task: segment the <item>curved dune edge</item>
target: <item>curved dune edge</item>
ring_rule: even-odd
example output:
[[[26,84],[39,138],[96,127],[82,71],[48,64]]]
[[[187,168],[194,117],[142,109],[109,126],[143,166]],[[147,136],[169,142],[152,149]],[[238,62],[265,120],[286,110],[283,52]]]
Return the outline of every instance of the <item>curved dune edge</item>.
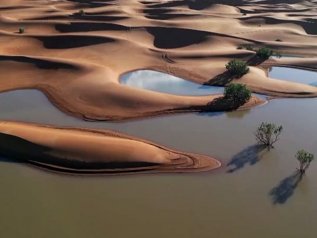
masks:
[[[217,100],[222,98],[224,96],[219,94],[201,97],[192,98],[194,102],[189,107],[186,101],[186,97],[184,97],[184,104],[174,108],[167,106],[159,106],[155,105],[151,111],[141,111],[137,107],[134,112],[130,113],[126,112],[118,114],[112,113],[108,115],[103,112],[102,109],[97,109],[93,115],[90,111],[83,108],[77,111],[73,111],[73,107],[67,107],[65,103],[59,101],[59,100],[49,96],[49,92],[47,95],[52,103],[62,111],[69,115],[77,117],[87,121],[121,121],[137,119],[148,118],[159,116],[163,116],[186,113],[205,112],[227,112],[235,110],[240,111],[245,110],[249,110],[255,107],[267,104],[268,100],[262,99],[256,96],[251,96],[250,100],[243,105],[238,108],[232,109],[230,105],[213,106],[212,103]],[[165,97],[167,98],[171,95],[167,95]],[[196,102],[196,98],[199,103]]]
[[[87,120],[123,120],[127,119],[148,117],[167,114],[177,113],[207,111],[231,111],[230,105],[222,105],[222,107],[215,107],[211,106],[213,102],[223,96],[213,94],[206,96],[181,96],[156,92],[134,88],[120,84],[118,78],[114,72],[99,66],[87,64],[85,65],[79,63],[73,64],[67,60],[48,59],[44,57],[31,58],[24,56],[5,56],[6,67],[0,68],[0,73],[6,74],[6,81],[2,81],[0,85],[0,91],[8,91],[18,89],[37,89],[45,93],[46,95],[53,104],[66,113]],[[265,103],[263,100],[254,98],[241,108],[250,108]],[[14,62],[15,70],[7,71],[13,65],[10,61]]]
[[[104,130],[87,129],[77,128],[64,128],[18,122],[0,121],[0,154],[6,158],[26,163],[37,166],[43,169],[61,173],[78,174],[113,174],[136,173],[146,173],[167,172],[172,173],[195,172],[209,171],[220,167],[221,163],[215,159],[208,156],[177,151],[148,141],[129,136],[120,133]]]
[[[54,104],[67,113],[88,120],[119,120],[188,111],[196,111],[213,100],[214,95],[207,97],[187,97],[163,94],[131,88],[119,84],[118,79],[123,73],[140,69],[150,69],[172,74],[202,84],[210,81],[225,70],[225,65],[230,59],[237,58],[248,60],[254,56],[254,52],[237,48],[242,45],[265,45],[284,53],[317,56],[317,46],[315,13],[310,6],[306,6],[307,2],[299,2],[296,6],[285,3],[273,11],[269,2],[249,4],[248,1],[240,1],[234,6],[227,5],[221,1],[153,1],[146,3],[134,0],[113,2],[105,1],[84,1],[80,0],[62,1],[3,0],[0,10],[0,92],[18,89],[38,89],[44,92]],[[234,81],[244,83],[254,92],[281,97],[317,97],[317,87],[298,84],[268,78],[261,67],[278,65],[298,67],[316,68],[316,59],[312,59],[272,60],[251,68],[250,73],[241,79]],[[17,32],[20,26],[26,27],[22,35]],[[83,8],[85,15],[79,14]],[[304,10],[296,12],[298,7]],[[295,11],[293,15],[287,13]]]

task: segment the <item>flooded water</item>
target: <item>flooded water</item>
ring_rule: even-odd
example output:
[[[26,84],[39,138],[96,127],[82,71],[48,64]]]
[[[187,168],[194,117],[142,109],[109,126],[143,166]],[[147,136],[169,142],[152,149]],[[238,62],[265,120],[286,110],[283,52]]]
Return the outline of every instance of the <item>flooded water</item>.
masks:
[[[223,87],[210,86],[202,85],[167,74],[155,71],[149,70],[137,70],[139,71],[134,71],[126,74],[121,77],[120,81],[121,83],[129,86],[134,87],[165,93],[180,95],[207,95],[219,93],[223,93],[224,89]]]
[[[273,78],[281,79],[289,81],[317,86],[317,72],[299,69],[283,67],[272,67],[272,69],[269,73],[269,76]]]
[[[179,174],[133,175],[114,177],[87,177],[59,175],[42,171],[35,168],[6,161],[0,162],[0,184],[2,191],[0,198],[1,205],[0,230],[2,237],[57,237],[70,237],[85,238],[89,237],[170,238],[180,237],[185,238],[239,238],[254,237],[259,238],[276,237],[299,238],[297,237],[315,238],[317,233],[316,221],[317,217],[317,162],[313,161],[311,166],[301,181],[294,181],[293,174],[298,165],[294,155],[298,149],[305,149],[317,155],[317,126],[317,99],[289,99],[273,100],[269,104],[244,112],[237,112],[218,114],[186,114],[119,123],[93,122],[85,122],[65,115],[52,106],[41,92],[34,90],[22,90],[0,94],[0,120],[19,120],[68,126],[76,126],[111,129],[151,140],[176,149],[210,155],[221,160],[224,168],[213,172],[198,174]],[[257,150],[253,134],[256,128],[263,121],[268,121],[283,125],[284,131],[275,149],[269,152]],[[231,166],[226,166],[231,160]]]

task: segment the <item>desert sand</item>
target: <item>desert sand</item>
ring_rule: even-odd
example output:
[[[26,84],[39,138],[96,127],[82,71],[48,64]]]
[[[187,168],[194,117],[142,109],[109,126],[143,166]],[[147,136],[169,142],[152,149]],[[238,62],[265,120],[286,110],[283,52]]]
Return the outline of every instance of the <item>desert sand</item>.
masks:
[[[0,154],[8,158],[38,166],[42,168],[65,173],[90,174],[108,174],[134,172],[173,172],[204,171],[218,168],[221,164],[216,160],[206,156],[180,152],[146,141],[124,135],[119,133],[103,130],[80,129],[68,128],[57,128],[24,123],[2,121],[0,124]]]
[[[101,1],[67,0],[2,0],[0,7],[0,92],[22,89],[37,89],[42,91],[56,107],[69,114],[87,120],[121,120],[181,112],[204,111],[224,111],[231,109],[224,106],[220,107],[213,103],[222,95],[198,96],[179,96],[143,90],[121,85],[119,79],[122,74],[141,69],[150,69],[174,75],[197,83],[224,86],[230,83],[242,83],[254,92],[277,97],[317,97],[317,87],[270,78],[267,73],[269,67],[278,66],[317,70],[317,47],[315,10],[308,1],[291,1],[287,4],[274,1],[203,1],[188,0],[170,1],[105,0]],[[115,137],[103,131],[104,143],[117,144],[112,151],[95,150],[101,135],[84,150],[70,148],[74,135],[80,133],[74,129],[65,130],[53,129],[37,126],[34,132],[27,132],[31,125],[2,123],[1,130],[5,135],[6,128],[12,126],[17,132],[13,136],[20,137],[40,146],[47,146],[54,151],[54,158],[64,157],[69,155],[76,160],[87,159],[87,152],[95,154],[98,163],[105,159],[101,154],[105,153],[110,160],[120,159],[124,157],[119,145],[124,148],[126,141],[125,136]],[[166,150],[135,139],[133,146],[135,153],[132,158],[126,154],[128,160],[150,163],[169,164],[180,154],[166,155]],[[227,62],[234,58],[250,62],[250,72],[240,79],[218,83],[217,79],[226,71],[225,66]],[[250,44],[254,47],[267,46],[284,54],[305,56],[305,58],[291,58],[270,59],[258,65],[251,65],[256,52],[239,47]],[[47,130],[65,141],[65,154],[51,142],[43,145],[34,139]],[[250,101],[239,109],[248,109],[266,102],[254,96]],[[88,137],[89,131],[82,131],[80,135],[81,144]],[[140,153],[146,147],[151,159]],[[210,162],[209,168],[217,167],[218,163]],[[19,33],[19,29],[23,27],[24,31]],[[155,170],[162,170],[160,165]]]

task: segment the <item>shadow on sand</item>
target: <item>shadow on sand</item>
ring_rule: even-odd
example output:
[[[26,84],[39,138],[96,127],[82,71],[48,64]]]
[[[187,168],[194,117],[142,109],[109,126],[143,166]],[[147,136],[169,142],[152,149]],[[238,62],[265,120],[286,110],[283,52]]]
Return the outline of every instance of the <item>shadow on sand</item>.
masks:
[[[254,55],[254,56],[250,58],[247,62],[248,65],[251,66],[257,66],[261,64],[267,60],[268,60],[268,58],[264,59],[256,55]]]
[[[48,170],[61,173],[84,174],[114,174],[119,172],[123,173],[124,172],[129,173],[147,171],[155,169],[159,166],[159,164],[139,161],[132,161],[114,162],[110,160],[105,162],[93,161],[88,161],[77,159],[68,158],[67,156],[60,156],[49,147],[39,145],[19,137],[3,133],[0,133],[0,162],[13,163],[23,163],[28,164]]]
[[[235,77],[235,76],[230,73],[230,72],[226,70],[226,71],[216,76],[208,81],[204,83],[204,85],[215,86],[225,86],[231,82]]]
[[[225,86],[235,79],[237,79],[243,77],[243,75],[239,76],[233,74],[226,70],[226,71],[218,75],[217,75],[208,81],[204,83],[204,85],[215,86]],[[254,55],[245,63],[250,66],[257,66],[261,64],[267,60],[268,59],[264,59],[256,55]]]
[[[291,175],[281,180],[279,184],[271,190],[269,194],[272,198],[273,205],[274,204],[282,204],[286,203],[288,199],[292,196],[299,183],[302,179],[304,174],[297,170]]]
[[[266,147],[263,145],[256,144],[248,147],[244,149],[235,155],[233,157],[229,163],[228,162],[227,167],[231,167],[227,170],[227,173],[232,173],[244,167],[248,164],[253,165],[260,161],[260,160],[263,155],[262,151],[266,151]]]

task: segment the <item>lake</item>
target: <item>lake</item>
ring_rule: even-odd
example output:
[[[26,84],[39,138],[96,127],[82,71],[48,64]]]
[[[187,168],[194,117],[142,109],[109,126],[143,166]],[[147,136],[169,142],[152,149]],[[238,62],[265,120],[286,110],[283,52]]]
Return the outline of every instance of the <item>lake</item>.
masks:
[[[3,190],[0,199],[2,206],[0,221],[1,235],[9,237],[55,237],[58,231],[59,237],[96,238],[102,237],[159,238],[164,237],[201,238],[220,237],[226,238],[255,237],[259,238],[276,237],[299,238],[297,237],[315,238],[317,233],[315,222],[317,218],[317,162],[313,162],[303,179],[294,187],[292,175],[298,166],[295,156],[296,151],[303,148],[317,155],[317,112],[317,99],[286,99],[274,100],[263,106],[256,107],[252,110],[226,113],[183,114],[116,123],[104,122],[86,122],[66,115],[55,108],[40,91],[33,90],[19,90],[0,94],[0,120],[18,120],[67,126],[110,129],[147,139],[175,149],[210,155],[222,161],[224,168],[206,173],[190,174],[164,174],[113,176],[70,176],[51,173],[21,164],[14,163],[4,160],[0,164],[0,183]],[[275,149],[270,151],[258,151],[255,145],[254,131],[262,121],[272,122],[283,125],[284,130]],[[277,75],[273,69],[271,77],[289,79],[295,75]]]

